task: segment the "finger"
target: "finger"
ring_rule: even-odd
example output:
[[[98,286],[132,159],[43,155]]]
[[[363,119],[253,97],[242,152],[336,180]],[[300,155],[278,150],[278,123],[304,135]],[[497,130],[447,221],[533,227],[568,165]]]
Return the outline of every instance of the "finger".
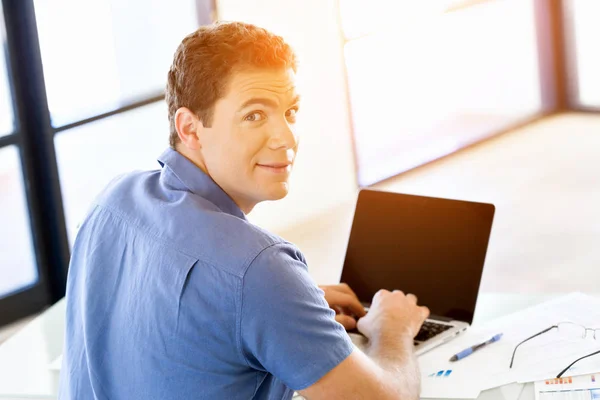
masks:
[[[332,306],[339,306],[344,307],[350,310],[354,314],[360,318],[366,314],[364,308],[357,298],[354,297],[345,293],[333,291],[328,294],[327,302]]]
[[[345,308],[337,304],[339,300],[337,295],[336,295],[334,290],[332,290],[332,286],[324,286],[322,285],[318,287],[323,290],[325,299],[331,309],[335,311],[336,314],[344,313],[348,314],[345,309]]]
[[[425,306],[421,306],[420,308],[423,316],[423,320],[427,319],[429,317],[430,313],[430,312],[429,308]]]
[[[418,300],[416,296],[413,294],[410,293],[406,295],[407,300],[413,304],[415,304],[416,305]]]
[[[386,295],[391,293],[389,291],[384,289],[381,289],[377,291],[373,297],[373,303],[378,298]]]
[[[331,289],[342,293],[348,294],[357,300],[360,304],[360,301],[355,293],[350,287],[348,284],[344,283],[340,283],[340,284],[328,287]],[[346,309],[345,311],[348,315],[353,313]],[[358,315],[357,316],[361,317],[364,315],[362,314]]]
[[[342,309],[342,313],[346,314],[347,315],[352,315],[354,314],[352,310],[348,307],[343,307]],[[364,311],[364,306],[363,309]],[[366,312],[365,313],[366,315]]]
[[[335,317],[336,321],[343,325],[346,330],[350,330],[355,329],[357,324],[355,319],[347,315],[341,314],[340,314]]]
[[[350,287],[348,284],[344,283],[340,283],[340,284],[334,286],[331,288],[337,291],[343,292],[353,296],[357,298],[356,294],[355,293]]]
[[[367,333],[367,328],[368,324],[365,317],[358,319],[358,321],[356,323],[356,327],[359,332],[366,336],[369,336],[365,333]]]
[[[393,293],[399,293],[403,295],[404,295],[404,292],[401,290],[393,290]]]

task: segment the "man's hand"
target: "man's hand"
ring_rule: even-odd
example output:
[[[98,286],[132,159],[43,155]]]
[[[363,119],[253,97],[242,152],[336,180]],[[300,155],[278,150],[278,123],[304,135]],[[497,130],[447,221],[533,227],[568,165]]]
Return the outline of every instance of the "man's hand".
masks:
[[[405,295],[401,290],[395,290],[392,292],[382,289],[374,295],[368,315],[358,321],[357,327],[359,331],[371,341],[398,342],[400,336],[405,336],[408,340],[408,342],[412,344],[413,339],[418,333],[424,321],[429,315],[429,308],[417,305],[417,297],[412,294]]]
[[[351,288],[345,283],[335,285],[319,286],[325,293],[325,298],[329,305],[336,313],[335,319],[344,326],[346,330],[351,330],[356,328],[356,318],[361,318],[366,315],[364,308]]]

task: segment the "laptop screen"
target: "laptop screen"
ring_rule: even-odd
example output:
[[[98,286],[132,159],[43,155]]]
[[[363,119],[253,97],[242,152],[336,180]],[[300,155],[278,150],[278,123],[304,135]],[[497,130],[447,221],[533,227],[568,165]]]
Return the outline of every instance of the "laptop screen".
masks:
[[[470,202],[368,190],[360,190],[340,282],[348,283],[362,302],[370,303],[378,289],[399,290],[417,295],[420,304],[429,307],[431,314],[472,323],[495,209],[492,204]]]

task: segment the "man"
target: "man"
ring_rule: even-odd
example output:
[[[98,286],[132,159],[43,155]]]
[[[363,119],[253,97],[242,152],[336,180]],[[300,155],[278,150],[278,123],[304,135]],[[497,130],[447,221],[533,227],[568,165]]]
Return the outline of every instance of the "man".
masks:
[[[303,255],[294,245],[247,222],[246,216],[260,201],[281,199],[289,192],[288,180],[299,145],[294,127],[300,104],[294,83],[297,59],[282,38],[249,24],[229,23],[204,27],[184,39],[177,50],[169,73],[166,99],[169,107],[170,147],[159,158],[161,170],[128,174],[112,182],[99,197],[81,227],[74,245],[68,280],[66,341],[60,388],[60,399],[290,399],[294,389],[310,399],[390,398],[417,399],[420,380],[411,342],[429,312],[412,296],[397,292],[379,291],[367,316],[351,289],[343,285],[318,288],[310,278]],[[371,341],[366,355],[354,347],[344,329],[357,327]]]

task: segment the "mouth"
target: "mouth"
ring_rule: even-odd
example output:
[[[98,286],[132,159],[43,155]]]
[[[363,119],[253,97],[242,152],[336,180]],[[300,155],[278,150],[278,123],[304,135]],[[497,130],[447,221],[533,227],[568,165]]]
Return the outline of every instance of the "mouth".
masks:
[[[277,163],[261,164],[257,164],[258,167],[264,170],[274,173],[286,173],[291,171],[291,166],[292,164],[288,162],[284,163]]]

